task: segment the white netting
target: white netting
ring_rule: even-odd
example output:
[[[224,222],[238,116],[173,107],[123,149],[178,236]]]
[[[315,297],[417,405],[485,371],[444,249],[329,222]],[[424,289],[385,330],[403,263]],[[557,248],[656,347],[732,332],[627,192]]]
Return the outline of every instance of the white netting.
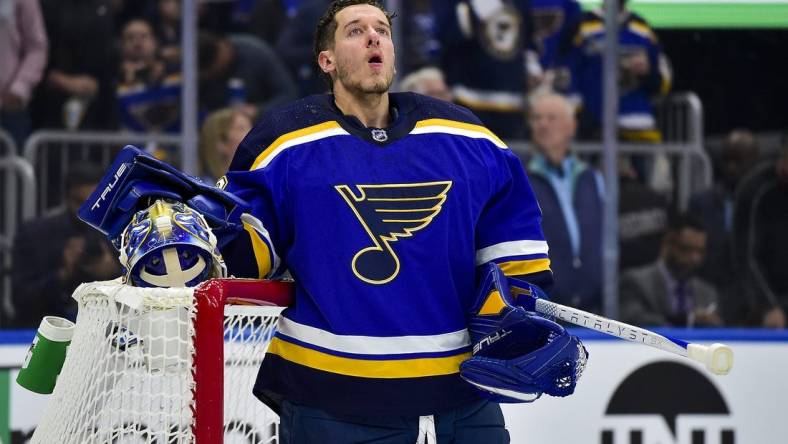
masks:
[[[192,289],[142,289],[120,285],[116,282],[84,284],[77,289],[74,296],[80,304],[75,333],[56,387],[33,438],[33,443],[193,443],[200,432],[199,424],[193,431],[195,405],[193,391],[195,384],[193,372],[201,372],[194,365],[194,321],[197,315]],[[241,306],[227,305],[224,312],[224,413],[225,443],[275,443],[278,418],[251,394],[258,367],[274,329],[280,307]],[[222,387],[217,379],[214,390]]]

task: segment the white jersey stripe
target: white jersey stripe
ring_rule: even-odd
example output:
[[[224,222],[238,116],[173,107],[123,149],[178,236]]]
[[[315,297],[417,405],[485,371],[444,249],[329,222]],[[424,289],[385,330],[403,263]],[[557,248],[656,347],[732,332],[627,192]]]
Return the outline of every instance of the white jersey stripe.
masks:
[[[286,149],[289,148],[306,143],[330,137],[342,135],[350,135],[347,131],[340,127],[336,127],[316,132],[299,137],[294,138],[285,142],[278,146],[261,161],[254,169],[258,169],[263,168],[269,164],[276,156]]]
[[[483,132],[449,126],[437,125],[428,125],[414,128],[410,134],[418,134],[441,133],[456,135],[477,139],[481,138],[489,141],[498,147],[504,149],[508,149],[508,147],[500,141]]]
[[[464,329],[459,331],[436,335],[375,337],[371,336],[338,335],[313,327],[298,323],[283,316],[279,320],[277,328],[280,333],[306,343],[334,351],[349,353],[369,355],[380,355],[447,352],[457,350],[471,344],[468,331]]]
[[[280,265],[280,259],[275,250],[269,233],[260,220],[248,213],[241,214],[241,220],[249,225],[257,232],[268,247],[271,257],[271,272],[276,272]]]
[[[504,257],[541,254],[548,254],[548,246],[546,241],[525,240],[515,241],[505,242],[497,244],[477,250],[476,255],[476,265],[481,265],[487,262]]]

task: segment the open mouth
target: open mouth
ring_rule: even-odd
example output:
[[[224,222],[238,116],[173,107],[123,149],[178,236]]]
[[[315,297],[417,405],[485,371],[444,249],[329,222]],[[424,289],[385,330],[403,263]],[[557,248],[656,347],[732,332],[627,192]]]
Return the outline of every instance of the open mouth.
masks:
[[[383,61],[383,59],[381,55],[374,54],[376,55],[372,55],[368,60],[368,63],[373,67],[378,68],[382,67]]]

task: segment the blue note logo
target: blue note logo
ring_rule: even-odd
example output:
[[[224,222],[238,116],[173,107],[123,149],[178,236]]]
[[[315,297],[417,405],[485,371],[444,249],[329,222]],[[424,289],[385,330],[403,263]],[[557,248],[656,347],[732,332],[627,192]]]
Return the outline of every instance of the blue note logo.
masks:
[[[399,259],[391,245],[401,238],[410,237],[416,232],[427,227],[440,212],[452,185],[451,181],[405,184],[357,185],[355,193],[348,184],[335,186],[336,190],[349,206],[374,244],[357,252],[353,258],[351,266],[355,275],[364,282],[378,285],[388,283],[396,277],[400,269]]]

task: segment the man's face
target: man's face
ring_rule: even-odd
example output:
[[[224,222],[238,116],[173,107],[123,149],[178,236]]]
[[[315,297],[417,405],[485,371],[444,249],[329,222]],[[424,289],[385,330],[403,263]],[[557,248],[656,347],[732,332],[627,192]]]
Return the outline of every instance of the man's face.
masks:
[[[688,227],[686,227],[677,233],[669,235],[667,242],[665,253],[665,262],[678,279],[687,279],[693,275],[705,258],[707,237],[707,233]]]
[[[729,190],[734,191],[740,180],[748,171],[757,160],[758,152],[756,147],[744,144],[735,144],[727,147],[723,154],[722,171],[722,181]]]
[[[124,58],[130,61],[138,62],[150,60],[155,56],[156,48],[156,41],[151,28],[148,24],[142,21],[131,21],[124,29],[122,35],[122,48]]]
[[[180,0],[159,0],[158,5],[158,10],[160,19],[161,17],[165,22],[172,23],[176,23],[180,21],[181,13]]]
[[[395,73],[395,57],[390,27],[386,16],[379,8],[369,5],[354,5],[343,9],[336,14],[335,19],[337,26],[334,37],[334,47],[323,52],[330,63],[320,63],[324,70],[333,76],[335,93],[340,88],[352,93],[379,94],[386,92],[391,84]]]
[[[219,151],[228,161],[227,167],[229,167],[229,161],[231,161],[236,149],[243,139],[252,128],[252,123],[250,118],[246,115],[240,112],[234,112],[230,120],[229,125],[223,138],[220,142],[217,147]]]
[[[529,121],[532,131],[532,139],[537,149],[554,164],[561,162],[567,153],[576,128],[576,123],[570,107],[561,98],[554,96],[547,96],[539,99],[534,103],[529,115]]]

